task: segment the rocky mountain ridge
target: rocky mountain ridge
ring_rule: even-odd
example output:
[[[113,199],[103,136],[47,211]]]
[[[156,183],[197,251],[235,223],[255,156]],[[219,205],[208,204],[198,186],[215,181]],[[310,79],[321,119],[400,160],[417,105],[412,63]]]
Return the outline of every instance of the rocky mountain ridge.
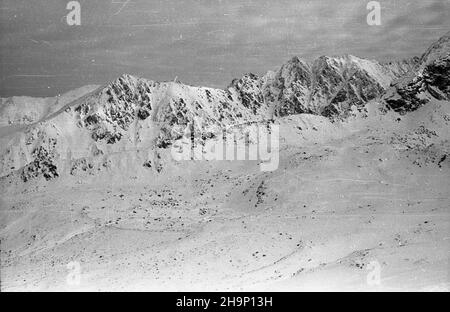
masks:
[[[416,70],[410,72],[404,77],[395,83],[393,88],[389,89],[383,97],[388,106],[396,111],[403,113],[414,110],[428,102],[430,97],[440,100],[450,100],[450,31],[429,47],[420,59]]]
[[[400,62],[384,63],[362,59],[351,55],[335,57],[322,56],[310,64],[295,56],[275,72],[269,72],[261,77],[254,74],[246,74],[242,78],[233,80],[225,90],[190,86],[175,82],[157,82],[125,74],[104,86],[93,86],[82,89],[79,97],[73,94],[62,96],[65,100],[59,102],[54,99],[41,100],[43,108],[29,103],[30,99],[22,99],[23,105],[15,105],[18,99],[3,99],[0,109],[1,134],[0,177],[12,182],[17,176],[24,182],[41,177],[50,180],[64,173],[75,175],[79,172],[95,172],[114,167],[124,153],[132,153],[131,161],[136,166],[160,170],[158,149],[165,149],[189,130],[200,135],[195,140],[203,142],[217,135],[217,130],[244,124],[265,122],[291,115],[305,113],[325,116],[333,120],[344,119],[355,110],[363,111],[368,102],[375,100],[386,104],[386,108],[402,113],[414,110],[427,102],[427,97],[450,101],[449,80],[450,74],[449,37],[449,32],[427,50],[422,57]],[[26,112],[31,107],[30,113]]]

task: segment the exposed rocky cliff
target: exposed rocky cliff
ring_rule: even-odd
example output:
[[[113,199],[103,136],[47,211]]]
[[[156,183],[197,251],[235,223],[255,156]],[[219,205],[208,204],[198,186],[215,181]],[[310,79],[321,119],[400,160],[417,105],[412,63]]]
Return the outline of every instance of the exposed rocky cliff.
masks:
[[[429,102],[430,98],[434,98],[440,100],[450,100],[450,32],[449,32],[436,42],[424,53],[420,59],[416,70],[411,72],[407,75],[395,83],[395,85],[385,94],[383,98],[389,107],[398,112],[404,113],[414,110],[423,105]]]

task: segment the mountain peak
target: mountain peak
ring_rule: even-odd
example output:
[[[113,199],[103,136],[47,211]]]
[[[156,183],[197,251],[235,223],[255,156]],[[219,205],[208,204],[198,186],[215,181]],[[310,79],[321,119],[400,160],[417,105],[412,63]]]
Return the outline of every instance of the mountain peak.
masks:
[[[442,37],[432,44],[422,56],[420,61],[422,65],[425,65],[431,63],[440,58],[445,58],[449,56],[450,52],[450,31],[445,34]]]
[[[294,56],[285,63],[290,64],[297,64],[301,62],[301,61],[298,56]]]
[[[131,85],[137,85],[140,80],[142,80],[142,78],[139,78],[129,74],[124,73],[110,82],[110,85],[126,85],[124,84]]]
[[[429,47],[422,56],[416,69],[407,76],[397,82],[383,97],[388,106],[394,110],[403,113],[415,110],[421,106],[429,102],[431,98],[442,100],[450,100],[450,32],[448,32]]]

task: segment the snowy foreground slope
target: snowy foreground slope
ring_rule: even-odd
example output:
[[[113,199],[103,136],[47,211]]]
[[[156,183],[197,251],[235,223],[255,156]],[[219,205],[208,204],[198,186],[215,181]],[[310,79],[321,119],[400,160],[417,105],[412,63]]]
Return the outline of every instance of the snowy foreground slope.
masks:
[[[450,94],[449,89],[450,41],[449,33],[433,45],[421,58],[384,65],[352,56],[319,58],[310,65],[295,57],[280,68],[261,77],[250,74],[232,82],[226,90],[187,86],[177,82],[156,82],[125,75],[104,86],[90,86],[57,98],[37,100],[26,98],[3,99],[0,108],[0,188],[1,288],[6,291],[29,290],[448,290],[450,286],[449,260],[450,220]],[[217,137],[217,129],[267,123],[280,126],[279,166],[276,171],[262,172],[258,161],[174,161],[171,146],[190,128],[199,135],[191,138],[197,145]],[[81,279],[79,284],[68,283],[71,263],[80,263]],[[381,279],[370,280],[376,272]]]

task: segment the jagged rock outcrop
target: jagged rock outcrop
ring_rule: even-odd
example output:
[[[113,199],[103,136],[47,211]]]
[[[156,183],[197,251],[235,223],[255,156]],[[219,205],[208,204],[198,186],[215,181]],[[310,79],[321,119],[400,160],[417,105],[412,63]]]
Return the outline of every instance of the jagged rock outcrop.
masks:
[[[247,109],[251,110],[251,112],[255,115],[259,113],[261,108],[265,105],[264,99],[263,88],[263,82],[257,75],[249,73],[245,75],[240,79],[233,80],[231,84],[228,88],[228,90],[232,90],[237,93],[239,102]]]
[[[80,126],[87,127],[92,133],[92,137],[95,141],[104,140],[109,144],[113,144],[121,139],[122,137],[129,128],[130,124],[137,119],[144,120],[149,117],[152,109],[151,100],[151,96],[153,88],[157,87],[159,83],[133,77],[129,75],[123,75],[111,83],[103,89],[96,95],[92,97],[74,109],[79,115]]]
[[[412,111],[429,102],[430,96],[440,100],[450,100],[450,31],[428,49],[422,56],[419,61],[416,71],[411,72],[406,76],[397,82],[386,94],[383,98],[389,108],[401,113]]]
[[[415,66],[416,59],[397,63],[383,64],[373,61],[365,60],[350,55],[340,57],[332,57],[322,56],[310,64],[295,57],[282,66],[272,79],[270,84],[266,84],[265,96],[267,100],[277,106],[274,113],[279,116],[301,113],[310,113],[323,115],[329,117],[344,115],[349,112],[351,105],[362,106],[369,101],[382,95],[393,81],[405,74]]]

